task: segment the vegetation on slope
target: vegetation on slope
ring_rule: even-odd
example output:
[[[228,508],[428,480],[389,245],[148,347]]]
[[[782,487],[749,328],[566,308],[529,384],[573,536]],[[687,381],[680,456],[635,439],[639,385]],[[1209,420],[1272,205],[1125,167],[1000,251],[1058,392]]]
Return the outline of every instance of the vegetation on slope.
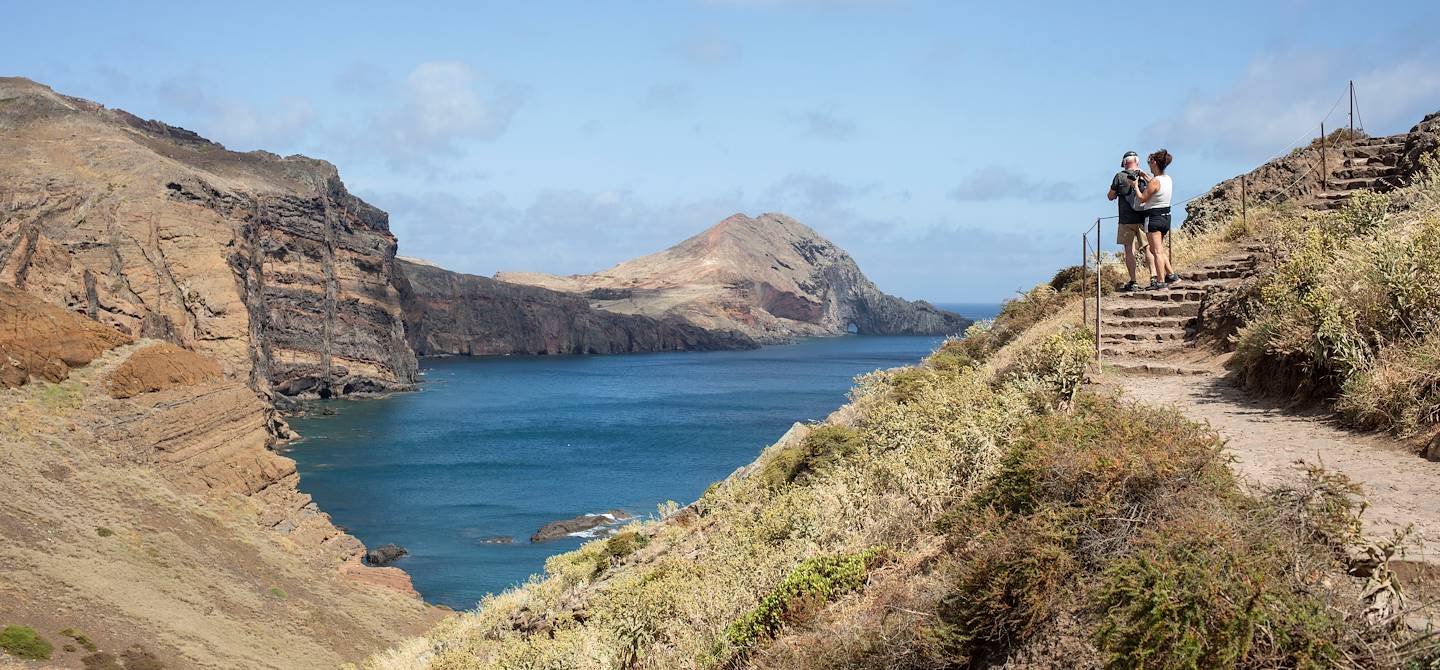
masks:
[[[1267,243],[1277,261],[1240,306],[1248,310],[1247,322],[1238,337],[1235,365],[1243,382],[1252,389],[1304,399],[1333,400],[1342,417],[1352,426],[1411,435],[1431,430],[1440,418],[1440,275],[1434,271],[1440,263],[1440,172],[1431,158],[1426,172],[1409,187],[1387,194],[1359,191],[1336,213],[1279,212],[1263,220],[1255,232]]]
[[[430,635],[367,661],[368,668],[943,668],[992,666],[1149,668],[1396,667],[1424,656],[1426,645],[1397,631],[1383,596],[1394,595],[1385,566],[1370,569],[1371,587],[1346,574],[1347,556],[1357,551],[1359,505],[1346,481],[1312,469],[1301,485],[1256,497],[1242,492],[1226,464],[1217,435],[1175,414],[1137,406],[1083,388],[1091,339],[1063,287],[1042,286],[1008,303],[998,319],[944,345],[921,366],[862,376],[848,404],[824,425],[798,428],[689,508],[666,507],[659,518],[547,561],[546,574],[441,624]],[[1389,546],[1370,549],[1383,558]]]

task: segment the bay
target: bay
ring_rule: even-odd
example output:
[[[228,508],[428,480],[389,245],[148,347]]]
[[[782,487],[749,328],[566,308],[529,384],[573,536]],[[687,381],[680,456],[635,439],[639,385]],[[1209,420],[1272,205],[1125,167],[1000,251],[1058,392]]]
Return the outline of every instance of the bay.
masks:
[[[938,345],[942,338],[846,336],[740,351],[588,356],[447,358],[422,360],[422,390],[373,400],[330,401],[317,406],[335,410],[333,416],[314,412],[290,421],[302,438],[287,451],[301,471],[301,487],[339,524],[371,547],[394,541],[411,551],[400,563],[426,601],[470,609],[487,593],[497,593],[543,571],[544,558],[579,546],[585,539],[573,537],[531,545],[529,535],[549,521],[617,508],[638,516],[652,514],[663,501],[692,502],[711,484],[748,462],[796,422],[820,420],[843,404],[857,374],[916,362]],[[997,304],[941,305],[973,318],[993,318]],[[501,535],[513,538],[511,545],[490,542]]]

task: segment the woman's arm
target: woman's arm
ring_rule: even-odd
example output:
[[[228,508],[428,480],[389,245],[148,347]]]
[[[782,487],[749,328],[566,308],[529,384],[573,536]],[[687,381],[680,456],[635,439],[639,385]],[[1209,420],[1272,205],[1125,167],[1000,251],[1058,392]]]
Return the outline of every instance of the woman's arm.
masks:
[[[1148,183],[1146,189],[1137,195],[1137,201],[1142,204],[1148,203],[1152,196],[1158,192],[1160,184],[1157,179],[1151,178]]]

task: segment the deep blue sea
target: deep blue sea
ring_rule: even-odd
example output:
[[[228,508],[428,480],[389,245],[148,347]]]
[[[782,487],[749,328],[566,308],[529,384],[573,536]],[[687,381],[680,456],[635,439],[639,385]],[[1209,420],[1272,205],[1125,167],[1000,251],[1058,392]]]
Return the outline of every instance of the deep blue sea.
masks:
[[[747,463],[797,421],[820,420],[842,404],[856,374],[915,362],[935,348],[941,338],[846,336],[745,351],[587,356],[451,358],[423,360],[421,391],[374,400],[330,401],[336,415],[295,418],[290,423],[303,437],[287,453],[298,462],[302,486],[335,521],[371,547],[394,541],[411,552],[396,564],[408,571],[426,601],[470,609],[487,593],[498,592],[542,571],[545,557],[580,546],[581,537],[531,545],[528,536],[549,521],[617,508],[642,517],[665,501],[692,502],[711,484]],[[941,305],[977,320],[993,317],[999,305]],[[484,543],[493,536],[512,536],[514,544]]]

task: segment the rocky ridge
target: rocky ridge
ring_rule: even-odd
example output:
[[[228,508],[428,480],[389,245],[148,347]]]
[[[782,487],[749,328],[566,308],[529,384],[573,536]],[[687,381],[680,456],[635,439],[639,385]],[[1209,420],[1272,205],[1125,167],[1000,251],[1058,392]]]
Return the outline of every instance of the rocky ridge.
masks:
[[[1250,205],[1293,203],[1315,209],[1334,209],[1344,204],[1353,192],[1364,189],[1387,192],[1408,184],[1423,170],[1422,157],[1432,155],[1440,145],[1440,112],[1428,115],[1408,132],[1378,137],[1348,137],[1340,130],[1328,137],[1323,153],[1318,141],[1271,160],[1250,172],[1221,182],[1186,205],[1185,227],[1201,231],[1229,221],[1241,212],[1242,191],[1248,195]]]
[[[583,297],[533,286],[503,282],[485,277],[454,272],[423,263],[399,259],[397,281],[405,308],[405,326],[409,344],[418,355],[574,354],[595,354],[755,348],[758,344],[740,332],[705,329],[673,317],[657,318],[594,309]]]
[[[613,312],[683,320],[709,330],[736,330],[763,343],[783,342],[795,337],[840,335],[848,332],[879,335],[928,335],[961,333],[971,321],[921,301],[907,301],[881,292],[863,273],[850,255],[811,229],[786,215],[770,213],[754,218],[738,214],[664,251],[628,261],[604,271],[588,275],[559,276],[540,273],[507,272],[495,275],[497,280],[522,283],[585,296],[595,308]]]

